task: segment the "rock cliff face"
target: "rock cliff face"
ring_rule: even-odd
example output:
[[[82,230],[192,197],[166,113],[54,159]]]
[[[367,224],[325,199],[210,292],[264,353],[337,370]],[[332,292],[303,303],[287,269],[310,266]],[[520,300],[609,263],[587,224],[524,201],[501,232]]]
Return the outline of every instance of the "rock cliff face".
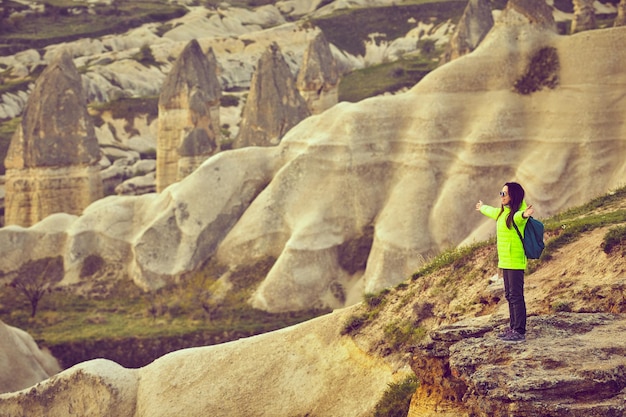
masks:
[[[298,73],[296,84],[299,91],[307,103],[310,114],[318,114],[338,103],[338,87],[340,79],[336,62],[333,56],[328,42],[322,32],[317,32],[316,36],[312,40],[305,51],[303,59],[302,67]]]
[[[52,213],[62,212],[79,215],[89,204],[103,196],[99,165],[100,151],[91,118],[88,113],[80,76],[69,54],[61,53],[46,69],[37,81],[24,112],[22,120],[12,139],[5,162],[6,170],[6,193],[5,224],[11,225],[31,226]]]
[[[59,364],[47,350],[40,350],[32,337],[22,330],[8,325],[0,321],[0,374],[0,393],[12,392],[27,388],[61,371]]]
[[[205,56],[196,40],[192,40],[184,49],[165,80],[159,99],[159,127],[157,143],[157,170],[156,181],[157,191],[161,191],[170,184],[180,180],[190,174],[207,158],[218,150],[220,133],[219,112],[221,88],[217,75],[217,62],[211,48]]]
[[[494,22],[492,14],[491,3],[487,0],[470,0],[467,5],[447,48],[441,63],[448,62],[474,50],[493,26]]]
[[[250,91],[244,108],[239,132],[235,140],[234,147],[239,148],[250,146],[267,146],[276,145],[291,128],[310,115],[306,103],[296,88],[295,80],[285,60],[277,43],[272,43],[268,49],[259,60],[257,68],[252,79]]]

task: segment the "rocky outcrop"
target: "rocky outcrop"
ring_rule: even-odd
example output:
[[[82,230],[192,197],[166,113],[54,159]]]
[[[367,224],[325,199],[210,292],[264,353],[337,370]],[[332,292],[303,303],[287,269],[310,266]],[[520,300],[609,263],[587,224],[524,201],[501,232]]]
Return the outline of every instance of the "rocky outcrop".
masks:
[[[621,0],[619,4],[617,6],[617,15],[614,24],[615,27],[622,26],[626,26],[626,0]]]
[[[519,344],[509,344],[496,338],[495,333],[503,327],[489,320],[489,316],[467,320],[432,331],[430,343],[425,343],[415,355],[411,365],[421,383],[412,400],[409,417],[448,416],[485,416],[501,417],[515,415],[530,417],[593,417],[622,416],[626,411],[626,338],[615,337],[626,324],[624,316],[601,313],[563,313],[556,315],[529,317],[526,342]]]
[[[50,64],[38,79],[24,112],[22,120],[13,137],[5,160],[6,172],[6,198],[5,219],[7,225],[31,226],[52,213],[62,212],[79,215],[89,204],[103,196],[99,165],[100,153],[91,117],[88,113],[80,75],[69,54],[63,52]]]
[[[571,33],[575,33],[595,29],[596,27],[594,0],[573,0],[574,12],[574,16],[571,27]]]
[[[308,108],[311,114],[318,114],[338,103],[338,94],[340,78],[336,62],[331,51],[330,46],[323,33],[320,30],[315,36],[305,51],[302,65],[298,73],[296,83],[298,90],[307,103]]]
[[[408,375],[409,369],[397,370],[382,358],[371,355],[347,336],[340,336],[340,329],[350,311],[344,310],[281,330],[218,345],[180,350],[166,355],[139,369],[127,369],[103,358],[79,364],[25,391],[0,395],[0,407],[3,417],[34,417],[79,415],[83,417],[120,416],[161,417],[214,415],[219,416],[296,416],[313,415],[323,417],[347,416],[368,417],[389,383]]]
[[[7,325],[0,320],[0,393],[12,392],[24,389],[44,380],[61,371],[60,367],[56,359],[46,350],[41,350],[31,336],[23,330]]]
[[[157,191],[161,191],[173,182],[179,181],[191,173],[206,159],[218,150],[220,133],[219,112],[221,88],[217,75],[217,62],[211,49],[205,56],[196,40],[192,40],[185,48],[173,66],[164,83],[159,99],[159,127],[157,143],[157,160],[156,183]]]
[[[310,115],[308,108],[306,103],[296,88],[295,81],[290,69],[285,60],[277,43],[272,43],[268,49],[259,60],[257,68],[252,79],[250,91],[244,107],[240,128],[233,147],[240,148],[250,146],[269,146],[276,145],[291,128]]]
[[[479,44],[493,26],[494,22],[492,14],[491,3],[487,0],[470,0],[467,5],[452,37],[442,59],[442,63],[448,62],[473,51]]]

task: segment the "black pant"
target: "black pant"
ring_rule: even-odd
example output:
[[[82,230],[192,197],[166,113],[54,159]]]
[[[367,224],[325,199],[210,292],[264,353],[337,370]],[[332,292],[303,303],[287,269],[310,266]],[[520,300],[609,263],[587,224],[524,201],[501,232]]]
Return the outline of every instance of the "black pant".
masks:
[[[519,270],[503,269],[505,296],[508,302],[510,317],[510,328],[521,334],[526,334],[526,307],[524,297],[524,270]]]

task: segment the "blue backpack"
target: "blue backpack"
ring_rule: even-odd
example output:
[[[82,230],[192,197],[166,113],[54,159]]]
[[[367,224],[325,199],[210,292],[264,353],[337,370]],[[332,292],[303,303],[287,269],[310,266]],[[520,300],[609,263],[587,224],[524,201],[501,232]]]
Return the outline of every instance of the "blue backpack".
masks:
[[[535,219],[532,216],[528,218],[525,229],[524,237],[523,238],[515,222],[512,222],[522,242],[527,259],[539,259],[543,251],[545,246],[543,238],[544,234],[544,227],[543,223]]]

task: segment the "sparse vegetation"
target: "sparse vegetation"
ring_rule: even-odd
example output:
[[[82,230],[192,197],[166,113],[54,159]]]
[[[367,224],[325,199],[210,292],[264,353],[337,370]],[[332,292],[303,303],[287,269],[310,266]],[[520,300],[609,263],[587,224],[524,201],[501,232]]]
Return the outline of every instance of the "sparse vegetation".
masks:
[[[371,34],[377,33],[378,42],[390,41],[404,35],[416,26],[414,21],[432,21],[436,23],[444,22],[448,20],[459,21],[467,2],[453,0],[426,3],[425,1],[417,1],[407,4],[378,7],[341,9],[331,15],[318,18],[312,20],[315,25],[321,28],[329,42],[354,55],[365,55],[365,42],[369,40]]]
[[[45,294],[50,292],[54,286],[63,278],[63,259],[61,256],[36,259],[27,261],[14,275],[8,285],[27,298],[31,308],[30,318],[34,318],[41,300]]]
[[[610,229],[607,233],[604,238],[602,247],[604,252],[608,254],[610,253],[615,249],[620,248],[622,249],[622,253],[626,252],[626,226],[618,226]]]
[[[415,376],[408,376],[402,382],[389,384],[379,403],[375,406],[374,417],[406,417],[409,409],[411,398],[420,384]]]
[[[431,60],[426,60],[421,57],[410,59],[403,59],[393,62],[380,64],[357,70],[343,76],[339,85],[339,101],[357,102],[363,99],[388,92],[392,93],[415,85],[426,75],[436,67],[437,63]]]
[[[187,12],[186,8],[164,0],[124,1],[116,1],[109,5],[102,3],[96,4],[89,7],[85,4],[78,4],[72,1],[60,0],[52,1],[48,0],[44,12],[34,12],[16,22],[14,17],[4,18],[0,23],[0,45],[0,54],[5,55],[12,54],[28,48],[41,48],[52,44],[71,41],[78,39],[95,37],[122,32],[145,23],[154,22],[164,22],[183,15]],[[69,9],[76,12],[70,14]]]
[[[532,57],[525,72],[514,84],[514,90],[520,94],[527,95],[545,88],[555,89],[559,83],[559,71],[560,67],[558,54],[556,48],[550,47],[544,47],[536,52]]]
[[[385,304],[385,297],[390,293],[390,289],[386,289],[376,294],[369,293],[365,294],[364,297],[365,311],[360,314],[349,317],[344,326],[341,332],[342,335],[353,334],[365,325],[377,317]]]

